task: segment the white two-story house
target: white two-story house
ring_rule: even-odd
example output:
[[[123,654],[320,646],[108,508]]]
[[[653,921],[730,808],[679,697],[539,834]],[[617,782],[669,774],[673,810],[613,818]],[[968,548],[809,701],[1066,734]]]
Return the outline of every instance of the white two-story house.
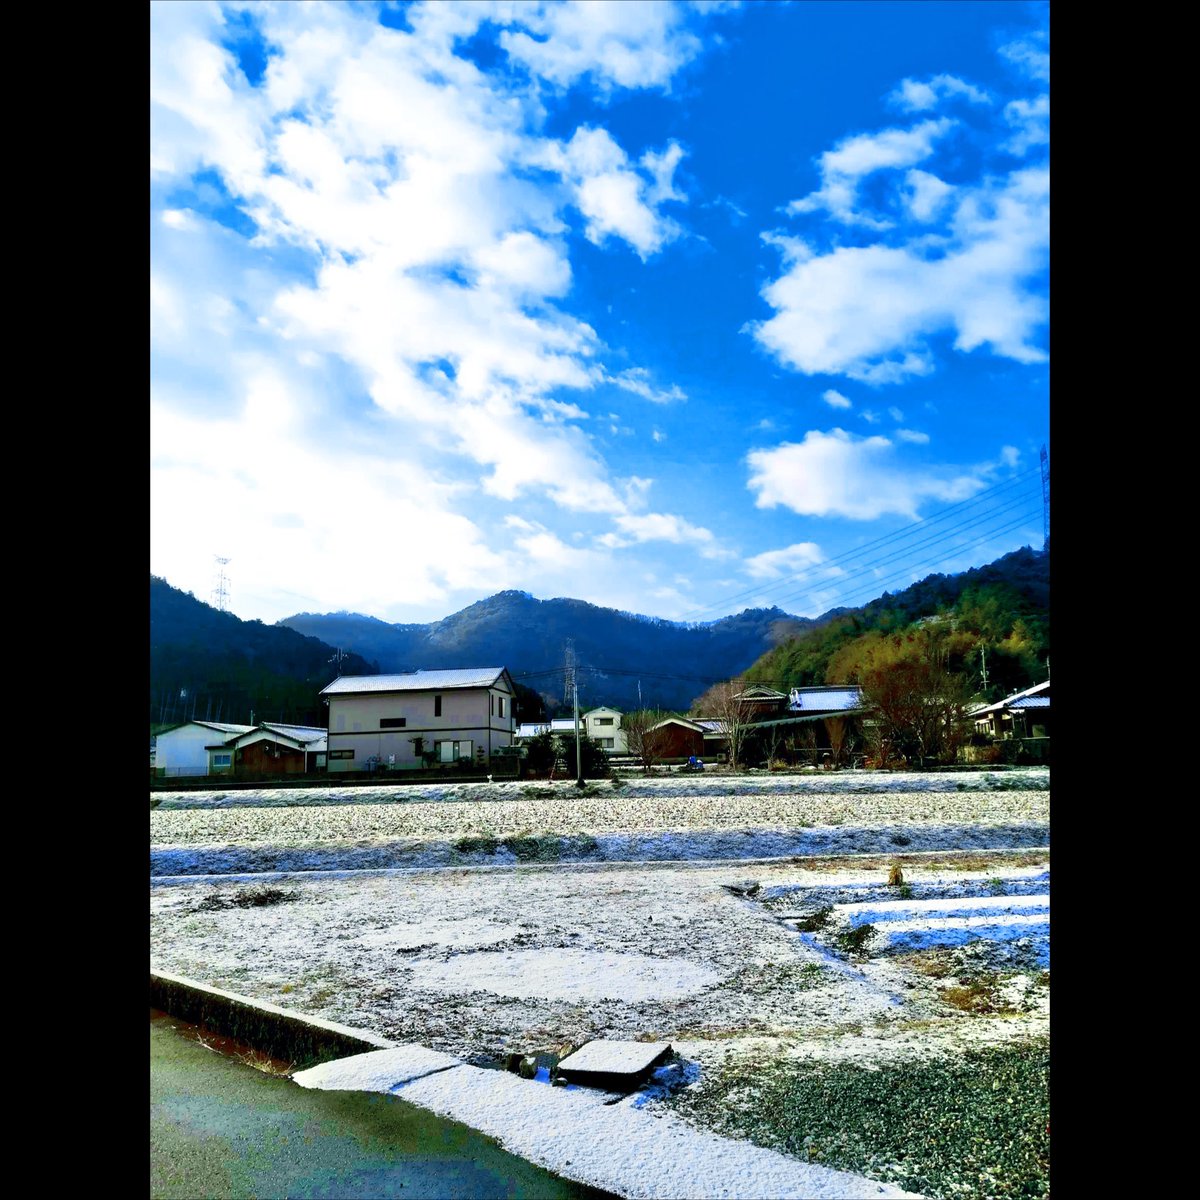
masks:
[[[381,767],[398,769],[415,768],[428,763],[452,764],[467,760],[484,765],[495,752],[512,745],[514,684],[505,667],[418,671],[402,674],[339,677],[320,693],[329,707],[327,769],[330,774]]]

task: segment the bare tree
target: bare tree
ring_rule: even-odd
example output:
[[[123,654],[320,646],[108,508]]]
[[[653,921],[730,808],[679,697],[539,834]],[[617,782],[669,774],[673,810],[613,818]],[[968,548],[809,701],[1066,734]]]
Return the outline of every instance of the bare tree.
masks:
[[[721,721],[728,746],[729,764],[735,770],[739,768],[742,746],[752,723],[753,705],[742,698],[747,683],[740,678],[716,684],[707,690],[696,702],[695,707],[702,711],[702,715],[714,717]]]
[[[845,752],[849,749],[848,741],[849,737],[848,723],[844,717],[828,717],[823,722],[829,741],[833,765],[836,768],[842,765]]]
[[[629,752],[640,760],[646,773],[650,773],[653,767],[664,755],[668,738],[667,731],[655,727],[673,715],[663,710],[643,709],[625,715],[622,719],[622,726]]]
[[[866,730],[880,766],[902,754],[923,764],[928,760],[953,762],[966,734],[966,711],[971,695],[971,681],[965,676],[954,674],[931,656],[892,662],[861,672],[862,704],[875,710]]]

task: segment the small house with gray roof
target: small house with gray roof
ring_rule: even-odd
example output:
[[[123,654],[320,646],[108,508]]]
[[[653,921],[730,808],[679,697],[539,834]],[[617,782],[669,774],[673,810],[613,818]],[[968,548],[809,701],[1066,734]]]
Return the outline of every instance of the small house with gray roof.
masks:
[[[481,765],[512,745],[514,736],[513,703],[516,686],[505,667],[424,670],[398,674],[339,677],[320,692],[329,709],[327,767],[329,774],[376,769],[410,769],[433,764],[458,764],[465,760]]]

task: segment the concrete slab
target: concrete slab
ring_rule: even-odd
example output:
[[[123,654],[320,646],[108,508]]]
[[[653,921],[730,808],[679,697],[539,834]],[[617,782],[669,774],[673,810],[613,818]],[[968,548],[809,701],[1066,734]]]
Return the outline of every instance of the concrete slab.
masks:
[[[559,1072],[574,1078],[580,1075],[596,1074],[621,1077],[626,1076],[633,1080],[647,1072],[672,1049],[669,1043],[595,1039],[559,1062]]]

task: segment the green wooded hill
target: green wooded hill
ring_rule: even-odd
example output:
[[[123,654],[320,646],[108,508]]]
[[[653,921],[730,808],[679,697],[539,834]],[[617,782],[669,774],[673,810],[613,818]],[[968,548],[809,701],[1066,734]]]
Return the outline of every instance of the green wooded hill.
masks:
[[[252,719],[324,727],[327,716],[317,694],[339,674],[375,674],[378,666],[353,653],[336,662],[337,648],[282,626],[268,626],[257,620],[247,621],[217,609],[176,588],[157,576],[150,577],[150,719],[152,726],[198,718],[248,724]]]
[[[978,695],[992,701],[1046,678],[1049,649],[1049,552],[1022,548],[982,567],[955,575],[933,574],[894,595],[887,593],[866,605],[825,618],[766,652],[745,673],[745,679],[781,689],[827,683],[855,682],[864,665],[895,655],[903,643],[927,637],[950,669],[966,673],[979,681]],[[988,687],[982,687],[982,669],[986,660]]]

